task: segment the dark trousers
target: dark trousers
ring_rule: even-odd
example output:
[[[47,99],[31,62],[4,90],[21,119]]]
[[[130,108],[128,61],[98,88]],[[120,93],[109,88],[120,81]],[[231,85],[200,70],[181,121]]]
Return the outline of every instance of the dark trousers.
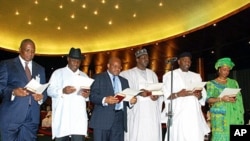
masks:
[[[28,110],[27,115],[24,122],[20,123],[9,123],[8,129],[2,129],[1,132],[1,140],[4,141],[35,141],[37,140],[37,136],[38,124],[33,122],[33,118],[31,114],[31,107],[29,107]]]
[[[94,141],[124,141],[124,125],[123,121],[124,123],[123,117],[124,119],[123,113],[124,115],[123,111],[120,111],[115,113],[115,120],[111,128],[112,129],[107,130],[97,129],[95,128],[93,133],[94,137]]]
[[[83,135],[70,135],[72,136],[68,136],[57,138],[56,137],[55,141],[85,141],[85,136]]]

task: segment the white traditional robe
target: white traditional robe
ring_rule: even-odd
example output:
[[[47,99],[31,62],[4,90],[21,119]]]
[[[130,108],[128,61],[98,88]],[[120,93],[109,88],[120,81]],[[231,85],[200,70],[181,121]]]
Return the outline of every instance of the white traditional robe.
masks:
[[[173,111],[172,124],[170,127],[169,141],[204,141],[204,135],[209,134],[210,130],[206,122],[200,106],[205,104],[206,95],[206,91],[204,88],[202,91],[202,99],[198,100],[197,97],[193,96],[179,97],[175,99],[172,100],[172,107]],[[189,84],[197,82],[201,82],[202,80],[199,74],[190,71],[186,72],[182,72],[181,69],[177,69],[173,71],[173,93],[179,92],[179,91],[183,89],[187,89]],[[167,72],[163,77],[163,90],[165,99],[165,103],[166,105],[163,113],[161,114],[165,115],[168,110],[168,106],[170,102],[171,101],[166,99],[171,95],[171,72]],[[166,133],[165,137],[165,141],[168,141],[168,133]]]
[[[128,109],[128,131],[125,135],[125,141],[161,141],[162,139],[161,123],[160,118],[161,111],[162,97],[159,97],[159,99],[155,101],[152,101],[150,97],[147,97],[137,96],[137,102],[132,109]],[[128,79],[130,88],[137,90],[144,89],[146,89],[148,83],[157,83],[158,79],[156,75],[152,70],[148,69],[147,68],[144,74],[146,75],[142,77],[142,70],[141,70],[136,67],[132,68],[132,69],[121,72],[120,75]]]
[[[52,97],[52,140],[56,137],[60,137],[72,135],[72,134],[77,135],[87,135],[88,119],[86,109],[86,101],[87,99],[82,96],[77,94],[77,91],[71,94],[63,94],[63,88],[66,86],[73,86],[77,85],[81,86],[76,81],[78,76],[88,77],[86,74],[78,70],[74,72],[68,68],[68,66],[65,67],[57,70],[52,74],[52,75],[49,82],[50,84],[47,90],[48,96]]]

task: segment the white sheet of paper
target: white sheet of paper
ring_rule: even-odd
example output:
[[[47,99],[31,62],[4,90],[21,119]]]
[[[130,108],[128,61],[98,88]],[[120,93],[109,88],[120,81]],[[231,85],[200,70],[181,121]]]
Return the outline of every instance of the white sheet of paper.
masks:
[[[234,97],[239,93],[241,89],[239,88],[225,88],[221,93],[219,96],[220,97],[227,96]]]
[[[187,90],[191,91],[195,90],[199,90],[203,88],[205,87],[203,86],[205,86],[207,82],[196,82],[189,84],[189,86],[187,88]]]
[[[148,83],[147,82],[146,87],[145,89],[149,91],[157,91],[162,90],[163,83]]]
[[[44,84],[40,84],[39,82],[34,79],[31,79],[29,82],[24,88],[26,88],[31,91],[35,93],[42,94],[45,89],[49,86],[49,83]]]
[[[81,87],[90,88],[90,87],[94,81],[94,79],[88,77],[84,77],[79,75],[80,76],[75,77],[75,80],[73,85],[79,87]]]
[[[145,89],[152,92],[152,95],[159,95],[157,96],[163,95],[162,86],[163,88],[163,83],[148,83],[147,82],[146,87]]]
[[[159,96],[164,95],[163,91],[161,90],[157,90],[159,91],[152,91],[152,95]]]
[[[84,77],[79,75],[75,77],[75,81],[71,84],[78,90],[76,90],[78,95],[79,94],[80,94],[83,89],[90,89],[90,87],[94,81],[94,79],[88,77]]]
[[[120,91],[119,93],[124,94],[126,95],[124,99],[122,100],[126,101],[130,101],[131,98],[137,95],[141,92],[143,91],[136,90],[129,88],[124,89],[121,93]]]

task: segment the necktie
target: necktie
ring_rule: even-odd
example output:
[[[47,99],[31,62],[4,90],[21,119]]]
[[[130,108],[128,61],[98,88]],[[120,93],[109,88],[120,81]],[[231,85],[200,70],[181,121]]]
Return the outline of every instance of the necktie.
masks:
[[[30,70],[28,66],[28,62],[25,62],[25,72],[28,79],[30,81],[32,77],[31,74]],[[31,94],[29,97],[29,105],[31,105]]]
[[[113,76],[113,85],[114,93],[118,93],[119,92],[118,88],[117,79],[116,81],[116,76]]]
[[[30,70],[28,66],[28,62],[25,62],[25,72],[28,79],[28,80],[32,80],[30,79],[32,78]]]
[[[118,76],[113,76],[113,83],[114,93],[116,93],[120,92],[120,89]],[[123,107],[123,103],[121,100],[121,102],[116,104],[115,106],[115,110],[121,110]]]

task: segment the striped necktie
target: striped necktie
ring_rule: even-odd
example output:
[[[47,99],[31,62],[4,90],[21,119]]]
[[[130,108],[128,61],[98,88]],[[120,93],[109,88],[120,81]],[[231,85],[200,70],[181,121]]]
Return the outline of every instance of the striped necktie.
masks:
[[[31,72],[28,66],[28,62],[25,62],[25,72],[28,79],[30,81],[32,77],[31,74]]]

